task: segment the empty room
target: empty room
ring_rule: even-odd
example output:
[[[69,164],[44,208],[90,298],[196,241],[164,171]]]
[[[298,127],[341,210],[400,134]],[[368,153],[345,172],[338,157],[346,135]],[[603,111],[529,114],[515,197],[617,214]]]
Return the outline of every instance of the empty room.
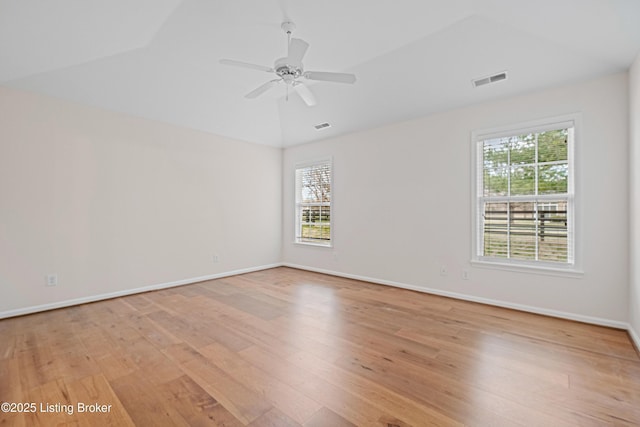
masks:
[[[640,0],[401,0],[395,2],[262,0],[0,1],[0,426],[383,426],[638,426],[640,417]]]

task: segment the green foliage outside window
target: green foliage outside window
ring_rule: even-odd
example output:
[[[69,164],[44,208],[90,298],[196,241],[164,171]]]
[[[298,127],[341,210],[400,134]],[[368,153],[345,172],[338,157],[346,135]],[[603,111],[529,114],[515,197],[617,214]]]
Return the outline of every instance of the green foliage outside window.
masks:
[[[568,262],[568,227],[567,196],[569,183],[568,140],[569,129],[559,129],[537,133],[531,133],[503,138],[489,139],[482,142],[482,179],[484,234],[483,255],[492,257],[559,262]],[[539,201],[535,196],[557,195],[558,199]],[[499,201],[491,202],[491,198],[503,198]]]

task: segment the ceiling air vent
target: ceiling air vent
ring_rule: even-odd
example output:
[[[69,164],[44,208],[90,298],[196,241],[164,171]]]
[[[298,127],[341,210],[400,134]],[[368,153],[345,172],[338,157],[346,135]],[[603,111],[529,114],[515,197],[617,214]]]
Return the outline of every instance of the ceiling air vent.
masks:
[[[507,71],[485,77],[473,80],[472,81],[474,87],[478,87],[493,83],[507,79]]]
[[[314,127],[316,130],[320,130],[325,129],[330,127],[332,126],[328,123],[326,122],[315,125]]]

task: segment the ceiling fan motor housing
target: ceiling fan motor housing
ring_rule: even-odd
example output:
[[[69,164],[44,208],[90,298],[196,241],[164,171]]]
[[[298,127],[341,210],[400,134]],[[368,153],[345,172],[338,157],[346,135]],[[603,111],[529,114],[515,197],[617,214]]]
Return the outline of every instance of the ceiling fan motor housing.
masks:
[[[281,28],[285,33],[290,34],[296,29],[296,24],[291,21],[285,21],[281,24]]]
[[[275,63],[274,68],[277,75],[281,77],[286,81],[296,79],[303,75],[302,63],[293,63],[288,57],[278,59]]]

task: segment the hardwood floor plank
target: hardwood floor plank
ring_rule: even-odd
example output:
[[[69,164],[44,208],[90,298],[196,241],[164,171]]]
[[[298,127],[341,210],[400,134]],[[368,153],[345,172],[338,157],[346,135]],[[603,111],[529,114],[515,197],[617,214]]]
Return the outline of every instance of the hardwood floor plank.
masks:
[[[7,402],[19,402],[23,396],[23,389],[22,382],[20,379],[20,367],[17,359],[12,358],[10,359],[4,359],[0,360],[0,400]]]
[[[178,314],[174,315],[166,312],[155,312],[148,315],[149,319],[169,333],[192,345],[197,348],[203,347],[216,341],[207,332],[203,332],[204,328],[200,325],[191,323]]]
[[[143,294],[131,295],[126,298],[122,299],[123,303],[129,306],[133,309],[138,313],[145,314],[150,312],[157,311],[159,308],[152,300],[147,297],[147,293],[141,293]]]
[[[97,365],[100,369],[101,372],[110,382],[121,377],[126,376],[136,371],[136,367],[125,359],[118,356],[118,350],[105,354],[97,359],[95,359]]]
[[[221,305],[219,301],[212,302],[220,310],[220,314],[214,318],[222,324],[228,324],[228,319],[233,319],[234,322],[232,328],[240,337],[254,344],[269,346],[269,347],[278,352],[284,357],[297,350],[287,342],[287,337],[282,335],[270,322],[266,322],[248,314],[231,306]]]
[[[220,296],[213,297],[222,303],[264,320],[271,320],[283,314],[281,310],[274,306],[271,306],[260,300],[244,294],[232,294],[234,295]]]
[[[134,426],[133,420],[130,418],[129,414],[118,398],[105,377],[100,375],[86,377],[68,384],[69,401],[76,406],[76,413],[78,420],[82,424],[89,426]],[[108,411],[104,412],[92,412],[94,409],[90,407],[97,404],[103,408],[108,405]],[[84,404],[84,412],[80,413],[80,403]]]
[[[405,420],[412,425],[431,426],[439,426],[443,425],[454,426],[463,426],[457,422],[438,411],[428,408],[402,396],[391,390],[367,379],[344,370],[312,354],[304,353],[298,353],[287,360],[302,369],[307,370],[337,386],[341,386],[356,394],[375,406],[392,413],[400,413]]]
[[[303,424],[322,406],[316,402],[300,393],[294,388],[271,375],[265,370],[258,368],[238,357],[238,354],[231,351],[218,344],[214,344],[200,350],[204,357],[229,374],[236,380],[248,388],[263,396],[265,400],[286,415],[298,423]]]
[[[303,426],[308,427],[324,427],[328,426],[337,427],[356,427],[356,425],[346,420],[337,414],[331,411],[330,409],[324,407],[316,413],[312,420],[311,420]]]
[[[239,291],[238,287],[233,285],[226,282],[226,278],[222,278],[224,279],[219,279],[202,282],[195,284],[195,286],[199,286],[209,292],[211,292],[217,295],[232,295],[238,293]]]
[[[357,425],[378,426],[383,425],[379,420],[402,418],[399,414],[394,416],[375,406],[359,396],[350,389],[335,385],[323,378],[304,368],[291,363],[255,345],[238,353],[242,358],[265,371],[282,373],[287,372],[285,376],[277,375],[284,381],[310,398]]]
[[[138,333],[150,342],[158,349],[163,349],[171,345],[181,342],[181,340],[174,335],[168,332],[159,326],[145,314],[135,314],[128,317],[129,322]]]
[[[40,385],[29,390],[24,399],[25,402],[34,402],[38,406],[36,411],[22,414],[27,425],[33,426],[65,425],[72,422],[79,417],[75,408],[76,402],[71,401],[70,394],[66,382],[61,379],[47,382]],[[54,408],[50,408],[49,404],[53,404]],[[44,404],[44,410],[40,407]]]
[[[163,384],[160,388],[160,391],[166,404],[176,408],[178,412],[187,423],[191,426],[218,426],[223,427],[242,426],[243,424],[196,383],[189,377],[184,375],[176,379]]]
[[[506,355],[501,352],[483,351],[483,347],[468,344],[474,342],[469,338],[463,339],[458,335],[460,330],[443,334],[437,331],[424,332],[415,329],[405,328],[398,332],[397,335],[419,342],[423,342],[431,346],[437,347],[444,351],[459,352],[465,354],[470,354],[474,357],[489,361],[504,368],[517,373],[524,373],[536,380],[555,384],[566,387],[569,387],[569,374],[555,369],[549,369],[539,366],[539,359],[528,360],[521,357],[514,357],[510,355]]]
[[[524,359],[548,368],[565,372],[588,372],[593,371],[599,375],[610,375],[614,373],[637,378],[640,373],[640,364],[636,361],[611,357],[600,353],[596,353],[542,340],[517,334],[495,334],[482,331],[480,335],[484,346],[500,352],[516,359]],[[469,335],[468,331],[463,330],[460,335],[466,340]],[[478,332],[473,334],[478,336]]]
[[[41,313],[0,320],[0,401],[72,404],[95,402],[113,405],[109,414],[74,412],[0,413],[0,425],[24,426],[57,425],[93,426],[104,425],[323,426],[355,425],[384,427],[481,425],[502,426],[640,426],[640,358],[624,331],[559,319],[282,267]]]
[[[474,400],[481,391],[474,386],[465,385],[459,380],[449,378],[435,370],[424,369],[407,362],[387,358],[382,354],[377,354],[370,352],[344,358],[337,362],[338,366],[352,373],[382,385],[419,403],[436,411],[442,411],[459,423],[468,423],[473,421],[480,425],[507,422],[500,414],[487,410],[486,405],[474,405]]]
[[[266,403],[262,395],[255,392],[233,378],[233,376],[218,367],[199,352],[194,352],[189,361],[180,363],[180,367],[186,373],[211,396],[220,403],[239,420],[245,424],[249,424],[272,408],[271,404]]]
[[[491,331],[495,333],[523,335],[527,337],[551,343],[561,343],[563,346],[600,353],[636,361],[637,357],[634,350],[627,345],[621,345],[613,339],[609,340],[602,337],[586,333],[580,333],[580,329],[575,323],[565,320],[555,319],[555,327],[540,327],[548,322],[549,318],[529,313],[522,313],[498,307],[493,309],[496,313],[489,315],[473,310],[467,310],[453,307],[451,314],[461,321],[471,324],[482,324],[485,331]],[[613,332],[611,336],[617,336]]]
[[[287,416],[285,414],[274,408],[261,416],[248,425],[250,427],[301,427],[301,425]]]
[[[147,380],[146,375],[137,371],[109,382],[112,388],[136,426],[158,426],[162,425],[189,426],[188,422],[181,415],[178,408],[167,404],[161,393],[156,386]]]

